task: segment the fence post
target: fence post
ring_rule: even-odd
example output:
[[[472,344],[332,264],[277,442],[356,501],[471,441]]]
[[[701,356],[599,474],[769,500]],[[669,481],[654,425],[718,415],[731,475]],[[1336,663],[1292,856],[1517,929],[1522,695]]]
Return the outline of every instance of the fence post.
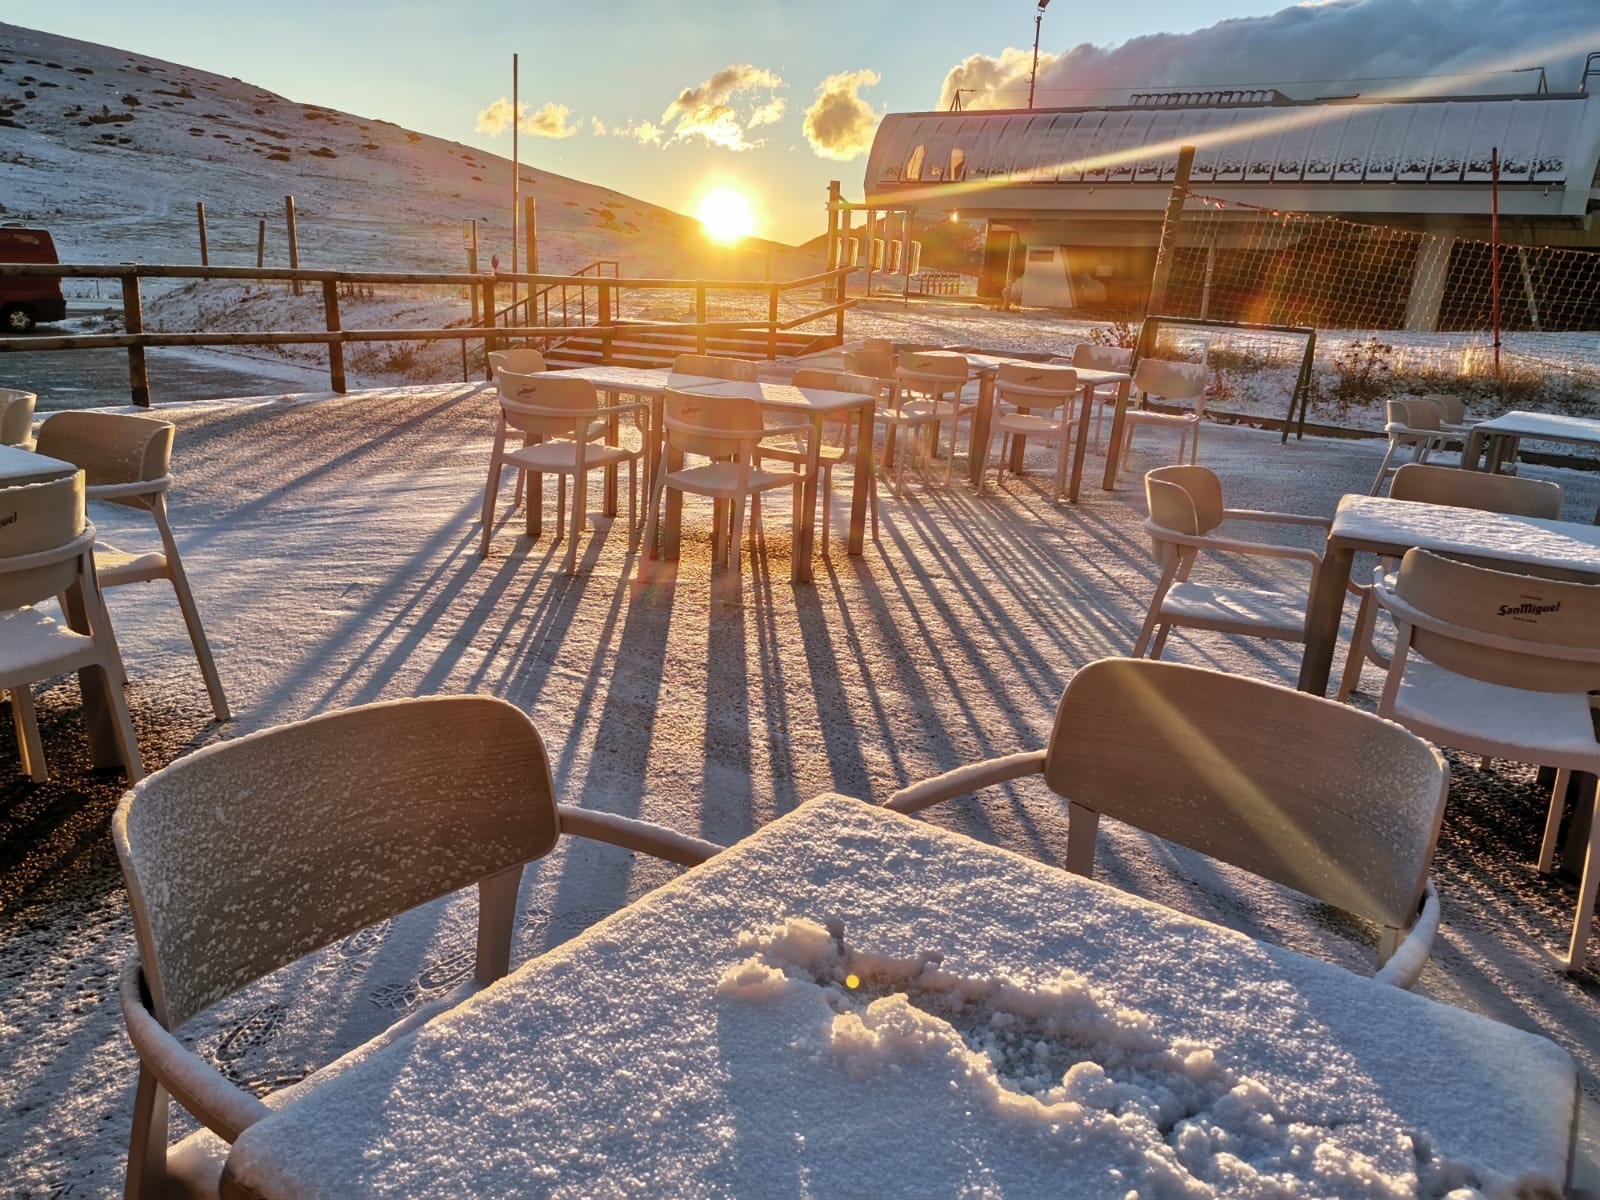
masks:
[[[264,251],[267,223],[265,218],[260,218],[258,229],[257,264],[258,271],[264,268]]]
[[[838,299],[836,303],[840,306],[836,314],[836,336],[842,346],[845,337],[846,313],[842,306],[845,299],[843,284],[843,278],[841,275],[841,284]]]
[[[1175,179],[1164,216],[1157,259],[1152,279],[1147,313],[1162,314],[1166,301],[1166,294],[1176,248],[1195,150],[1193,146],[1182,146],[1179,151]]]
[[[299,265],[295,204],[293,195],[285,197],[285,205],[290,268],[298,271]],[[302,294],[302,283],[297,277],[291,284],[292,295],[298,296]]]
[[[344,394],[347,390],[343,341],[329,341],[328,347],[331,388],[336,394]],[[337,333],[341,331],[337,280],[329,278],[324,280],[322,285],[326,330],[331,333]]]
[[[492,371],[487,358],[497,347],[497,340],[493,333],[495,325],[495,275],[487,275],[482,282],[482,318],[484,330],[485,374],[486,379],[492,378]]]
[[[779,289],[777,284],[769,284],[768,318],[768,360],[775,360],[777,356],[777,343],[779,308]]]
[[[152,405],[148,379],[145,348],[141,345],[130,345],[128,351],[131,398],[134,405],[147,408]],[[143,333],[139,278],[136,273],[130,272],[122,277],[123,309],[125,331],[130,334]]]
[[[203,201],[197,201],[196,205],[197,211],[201,264],[209,267],[209,261],[205,209]]]

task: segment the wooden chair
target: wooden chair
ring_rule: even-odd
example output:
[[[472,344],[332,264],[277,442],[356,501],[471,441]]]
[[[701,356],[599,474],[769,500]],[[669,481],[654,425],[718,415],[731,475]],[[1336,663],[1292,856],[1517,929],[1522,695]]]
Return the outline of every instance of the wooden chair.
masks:
[[[175,1033],[186,1021],[240,988],[362,928],[474,883],[480,894],[475,985],[483,987],[507,972],[522,865],[549,852],[564,833],[604,841],[690,866],[721,848],[641,821],[558,805],[545,746],[531,720],[511,704],[485,696],[408,699],[349,709],[212,745],[178,759],[123,796],[111,828],[131,904],[137,950],[124,966],[120,996],[127,1029],[140,1063],[127,1177],[128,1196],[215,1194],[228,1146],[244,1128],[338,1074],[342,1066],[414,1027],[438,1010],[424,1010],[337,1062],[262,1101],[217,1073]],[[170,1096],[206,1127],[170,1147],[166,1144]]]
[[[857,414],[848,413],[835,420],[826,422],[824,427],[839,426],[840,436],[837,442],[825,441],[819,448],[820,489],[822,498],[822,545],[824,557],[828,552],[831,523],[831,474],[834,466],[851,458],[856,431]],[[879,391],[878,380],[850,373],[803,367],[794,373],[791,382],[794,387],[844,392],[876,397]],[[805,440],[785,437],[765,439],[757,446],[755,464],[758,468],[764,458],[772,458],[799,466],[808,463]],[[869,482],[869,510],[872,538],[878,540],[878,511],[876,481],[873,477]],[[801,488],[795,490],[796,511],[793,519],[798,523]]]
[[[44,781],[48,775],[32,697],[31,684],[73,671],[94,671],[101,677],[113,735],[130,782],[142,778],[143,766],[124,694],[122,664],[96,578],[93,557],[96,529],[86,521],[84,472],[78,471],[53,481],[0,488],[0,686],[10,697],[22,767],[34,781]],[[36,609],[35,604],[61,596],[64,608],[76,611],[86,629],[75,630]]]
[[[1546,874],[1553,868],[1560,822],[1572,771],[1600,775],[1600,745],[1595,738],[1593,692],[1600,688],[1600,585],[1540,579],[1481,567],[1415,549],[1406,552],[1393,579],[1380,576],[1374,584],[1373,599],[1394,618],[1398,638],[1377,711],[1433,742],[1472,753],[1557,768],[1537,865]],[[1589,841],[1565,966],[1572,971],[1582,969],[1600,881],[1600,794],[1592,796]]]
[[[35,393],[12,388],[0,388],[0,444],[31,449],[35,445],[32,429],[37,397]]]
[[[522,375],[503,370],[498,375],[500,418],[490,461],[482,505],[480,556],[487,557],[493,529],[494,509],[502,470],[508,467],[523,475],[555,474],[559,478],[556,527],[558,541],[565,526],[566,478],[574,479],[571,527],[564,569],[568,576],[576,574],[576,551],[587,513],[588,473],[626,463],[629,470],[629,552],[637,549],[637,469],[644,447],[628,448],[598,441],[608,430],[608,418],[647,407],[642,401],[602,407],[592,382],[555,373]],[[526,528],[529,537],[538,537],[539,516],[536,503],[529,503]],[[509,451],[504,447],[509,431],[521,432],[524,445]]]
[[[1066,866],[1077,873],[1091,876],[1099,817],[1106,815],[1269,879],[1378,924],[1379,980],[1408,988],[1423,968],[1438,921],[1438,900],[1428,875],[1445,804],[1449,777],[1444,759],[1421,739],[1373,715],[1289,688],[1206,669],[1129,658],[1092,662],[1075,675],[1061,698],[1048,747],[965,766],[895,792],[887,807],[906,814],[1002,782],[1036,774],[1070,805]]]
[[[1161,573],[1149,609],[1133,649],[1134,657],[1160,658],[1169,631],[1175,625],[1269,639],[1304,642],[1306,611],[1321,564],[1321,554],[1314,549],[1220,537],[1215,531],[1226,521],[1284,524],[1328,529],[1329,520],[1309,515],[1225,508],[1218,476],[1206,467],[1181,465],[1154,469],[1145,475],[1149,516],[1145,523]],[[1304,587],[1297,582],[1287,589],[1227,588],[1190,581],[1190,574],[1200,554],[1229,554],[1302,563],[1310,570]]]
[[[1191,411],[1171,413],[1144,408],[1129,408],[1124,415],[1124,443],[1119,454],[1119,473],[1130,464],[1133,435],[1138,428],[1176,428],[1180,434],[1177,457],[1180,464],[1184,461],[1185,446],[1189,448],[1188,460],[1191,465],[1197,462],[1199,434],[1205,408],[1206,364],[1144,358],[1135,369],[1132,387],[1141,393],[1141,404],[1153,397],[1169,401],[1189,401],[1192,405]]]
[[[979,474],[978,492],[982,494],[984,477],[997,435],[1002,439],[1001,454],[996,470],[997,476],[1005,471],[1012,437],[1056,438],[1057,445],[1054,498],[1058,504],[1065,496],[1068,464],[1073,450],[1071,436],[1077,427],[1072,407],[1078,388],[1076,371],[1070,368],[1043,366],[1024,366],[1007,362],[999,367],[995,384],[996,414],[991,422],[989,444],[983,448],[984,462]]]
[[[713,499],[712,565],[728,562],[726,589],[731,600],[739,594],[740,545],[747,499],[756,505],[751,525],[752,539],[760,521],[759,497],[764,492],[784,487],[798,487],[805,477],[802,471],[774,472],[761,469],[756,462],[757,448],[764,438],[811,433],[810,423],[765,427],[760,407],[753,398],[700,395],[669,386],[664,397],[664,421],[667,455],[693,455],[708,461],[671,470],[665,462],[652,483],[645,534],[645,546],[655,546],[659,512],[668,488]]]
[[[1406,463],[1395,471],[1389,495],[1392,499],[1555,520],[1560,518],[1563,497],[1560,486],[1556,483],[1423,463]],[[1359,687],[1364,661],[1371,661],[1386,671],[1390,660],[1374,648],[1372,637],[1376,615],[1371,586],[1354,587],[1361,600],[1336,698],[1344,702]],[[1386,575],[1394,569],[1393,560],[1384,560],[1381,565]]]
[[[161,544],[160,551],[128,552],[104,542],[96,544],[94,557],[100,588],[106,589],[165,578],[172,587],[217,721],[231,720],[230,709],[167,514],[166,495],[172,484],[170,467],[175,428],[171,423],[137,415],[87,411],[68,411],[50,415],[39,427],[38,452],[71,463],[87,472],[87,498],[147,512],[154,521]]]

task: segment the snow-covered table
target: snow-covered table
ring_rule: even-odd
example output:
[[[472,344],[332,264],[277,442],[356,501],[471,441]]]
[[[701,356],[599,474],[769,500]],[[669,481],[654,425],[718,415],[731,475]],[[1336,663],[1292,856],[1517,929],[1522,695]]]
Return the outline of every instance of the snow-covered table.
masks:
[[[72,473],[79,468],[62,460],[36,453],[18,446],[0,445],[0,486],[14,486],[51,481]]]
[[[1354,555],[1358,550],[1396,558],[1415,546],[1500,569],[1553,578],[1595,582],[1600,579],[1600,527],[1354,494],[1342,496],[1333,519],[1307,617],[1305,650],[1298,687],[1322,696],[1327,686]]]
[[[1478,464],[1487,440],[1488,455],[1487,470],[1498,471],[1508,462],[1515,461],[1520,440],[1524,438],[1547,442],[1600,446],[1600,420],[1560,414],[1514,410],[1474,425],[1470,432],[1463,461],[1469,464]]]
[[[474,1196],[1253,1196],[1419,1196],[1477,1181],[1489,1195],[1559,1187],[1565,1175],[1577,1094],[1574,1063],[1551,1042],[1144,902],[1110,888],[854,800],[825,795],[788,814],[244,1132],[229,1157],[224,1195],[255,1197]]]

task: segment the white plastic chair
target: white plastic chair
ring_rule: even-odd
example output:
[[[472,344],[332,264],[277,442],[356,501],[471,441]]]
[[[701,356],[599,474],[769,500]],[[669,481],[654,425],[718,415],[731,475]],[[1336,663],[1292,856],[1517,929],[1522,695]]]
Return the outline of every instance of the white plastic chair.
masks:
[[[785,487],[797,487],[805,478],[803,471],[771,472],[756,466],[756,451],[763,438],[794,434],[810,434],[810,423],[766,427],[758,404],[753,398],[703,395],[668,386],[664,399],[665,436],[667,453],[691,454],[709,461],[672,470],[665,463],[653,481],[645,534],[645,546],[655,546],[659,514],[667,488],[713,499],[712,565],[728,562],[726,589],[730,598],[739,594],[740,545],[747,499],[756,505],[751,524],[752,542],[760,521],[759,497],[764,492]]]
[[[1127,372],[1131,369],[1133,350],[1125,348],[1087,343],[1081,343],[1075,348],[1071,363],[1074,368]],[[1093,436],[1095,452],[1104,452],[1103,425],[1106,409],[1115,404],[1115,391],[1098,388],[1095,393],[1095,420]]]
[[[604,435],[609,417],[646,408],[642,401],[602,407],[592,382],[555,373],[525,376],[502,370],[498,376],[500,416],[484,491],[480,556],[487,557],[493,529],[494,509],[502,469],[508,467],[522,474],[556,474],[559,479],[557,506],[557,541],[564,533],[567,476],[574,480],[571,527],[564,569],[568,576],[576,573],[576,551],[587,513],[587,474],[626,462],[629,470],[629,552],[637,547],[637,466],[644,449],[608,445],[594,439]],[[506,434],[513,429],[525,435],[523,447],[505,450]],[[528,536],[537,536],[538,515],[530,503],[527,515]]]
[[[994,397],[997,412],[991,421],[989,443],[983,448],[984,462],[979,474],[978,490],[981,495],[989,460],[993,457],[995,437],[1002,438],[1001,455],[996,467],[996,478],[1005,471],[1012,437],[1056,438],[1057,445],[1054,498],[1059,503],[1066,492],[1068,463],[1073,450],[1072,436],[1077,424],[1072,408],[1078,387],[1076,371],[1070,368],[1043,366],[1025,366],[1007,363],[998,368]]]
[[[1415,549],[1408,551],[1392,579],[1376,574],[1373,599],[1395,619],[1397,638],[1378,712],[1433,742],[1468,752],[1558,769],[1537,864],[1547,874],[1553,867],[1560,821],[1571,771],[1600,775],[1600,743],[1596,743],[1593,712],[1600,683],[1600,585],[1540,579],[1481,567]],[[1582,969],[1600,881],[1600,795],[1592,796],[1589,841],[1565,966],[1569,971]]]
[[[676,357],[668,381],[678,383],[685,377],[701,377],[740,382],[756,382],[759,369],[754,361],[699,354],[681,354]]]
[[[1485,473],[1441,465],[1408,463],[1396,469],[1390,491],[1391,499],[1556,520],[1560,517],[1563,496],[1560,486],[1553,482]],[[1352,588],[1362,597],[1336,698],[1344,702],[1359,687],[1364,661],[1370,661],[1386,670],[1391,660],[1375,649],[1372,639],[1376,613],[1370,585]],[[1386,559],[1381,562],[1386,576],[1394,570],[1394,560]]]
[[[851,458],[853,448],[857,417],[855,413],[847,413],[834,420],[825,422],[824,427],[839,426],[840,438],[837,443],[825,442],[819,447],[820,488],[822,499],[822,545],[824,557],[828,552],[831,523],[831,479],[834,466]],[[879,391],[877,380],[849,373],[810,368],[796,370],[791,380],[793,387],[843,392],[876,397]],[[799,466],[807,464],[806,444],[804,439],[784,438],[765,438],[757,447],[755,464],[758,468],[764,458],[773,458]],[[873,540],[878,539],[878,510],[875,478],[869,481],[869,513]],[[795,491],[796,506],[801,502],[801,489]],[[801,514],[796,510],[794,520],[798,523]]]
[[[1177,456],[1179,463],[1184,462],[1186,445],[1189,464],[1197,463],[1199,431],[1205,410],[1206,364],[1145,358],[1140,361],[1134,372],[1132,387],[1141,393],[1141,402],[1146,402],[1152,397],[1170,402],[1191,402],[1192,410],[1185,412],[1165,412],[1144,408],[1129,408],[1124,415],[1124,443],[1119,454],[1119,474],[1129,467],[1134,432],[1140,428],[1178,429],[1180,435]]]
[[[1321,564],[1320,552],[1307,548],[1219,537],[1215,532],[1226,520],[1330,528],[1329,520],[1309,515],[1225,508],[1218,476],[1208,468],[1197,466],[1170,466],[1149,471],[1144,478],[1149,516],[1145,523],[1161,573],[1132,655],[1160,658],[1169,631],[1174,625],[1270,639],[1304,642],[1306,613]],[[1222,587],[1190,581],[1190,574],[1200,554],[1231,554],[1301,563],[1310,569],[1305,584],[1284,575],[1284,589]]]
[[[1443,410],[1433,399],[1423,397],[1386,400],[1386,433],[1388,445],[1369,494],[1379,495],[1386,480],[1400,467],[1393,461],[1400,451],[1409,450],[1411,463],[1426,463],[1434,452],[1442,447],[1446,438],[1441,427]]]
[[[34,445],[32,429],[37,397],[35,393],[12,388],[0,388],[0,444],[32,449]]]
[[[39,425],[38,453],[72,463],[86,471],[88,499],[147,512],[154,521],[161,545],[159,551],[133,552],[99,541],[93,556],[101,589],[164,579],[172,586],[217,721],[231,720],[230,708],[168,518],[166,496],[172,484],[170,468],[175,429],[171,423],[138,415],[87,411],[56,412]]]
[[[113,735],[130,782],[144,775],[137,740],[124,695],[121,660],[95,575],[93,556],[96,529],[86,521],[84,473],[79,471],[55,480],[0,489],[0,508],[8,517],[0,527],[0,686],[10,697],[22,767],[35,782],[48,778],[31,689],[31,684],[73,671],[94,671],[101,677]],[[42,601],[63,596],[79,610],[87,630],[77,631],[34,607]]]
[[[930,484],[929,465],[938,459],[938,430],[947,421],[951,431],[950,451],[943,482],[947,485],[952,476],[959,421],[976,413],[976,402],[963,399],[963,392],[971,373],[967,358],[956,354],[909,351],[897,355],[895,396],[890,406],[879,410],[878,420],[897,432],[896,495],[903,496],[904,460],[899,456],[907,450],[916,458],[925,487]]]
[[[411,698],[349,709],[208,746],[178,759],[124,795],[111,827],[127,888],[137,946],[122,970],[120,1003],[139,1066],[127,1176],[128,1196],[215,1195],[229,1145],[245,1128],[338,1075],[347,1064],[415,1027],[440,1010],[432,1005],[300,1082],[260,1099],[226,1079],[179,1038],[182,1024],[248,983],[381,920],[475,883],[480,897],[474,991],[507,973],[523,864],[549,853],[563,834],[604,841],[689,866],[722,847],[629,818],[558,805],[547,753],[534,723],[514,705],[486,696]],[[169,1096],[205,1127],[169,1147]]]
[[[1438,923],[1438,899],[1428,875],[1446,800],[1449,769],[1435,749],[1391,722],[1310,694],[1213,670],[1133,659],[1105,659],[1082,667],[1064,691],[1047,748],[964,766],[895,792],[887,807],[908,813],[1003,782],[1041,773],[1048,788],[1070,803],[1066,867],[1091,876],[1099,817],[1106,815],[1289,887],[1378,924],[1378,980],[1408,988],[1422,971]]]

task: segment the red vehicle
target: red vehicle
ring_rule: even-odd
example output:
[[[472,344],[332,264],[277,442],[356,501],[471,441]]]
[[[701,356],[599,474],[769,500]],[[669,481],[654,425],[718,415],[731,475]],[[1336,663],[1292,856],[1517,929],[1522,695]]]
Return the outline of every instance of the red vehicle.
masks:
[[[36,324],[63,320],[67,312],[59,277],[0,276],[0,336],[29,332]],[[48,231],[14,226],[0,226],[0,263],[27,263],[54,264],[59,261],[52,237]]]

